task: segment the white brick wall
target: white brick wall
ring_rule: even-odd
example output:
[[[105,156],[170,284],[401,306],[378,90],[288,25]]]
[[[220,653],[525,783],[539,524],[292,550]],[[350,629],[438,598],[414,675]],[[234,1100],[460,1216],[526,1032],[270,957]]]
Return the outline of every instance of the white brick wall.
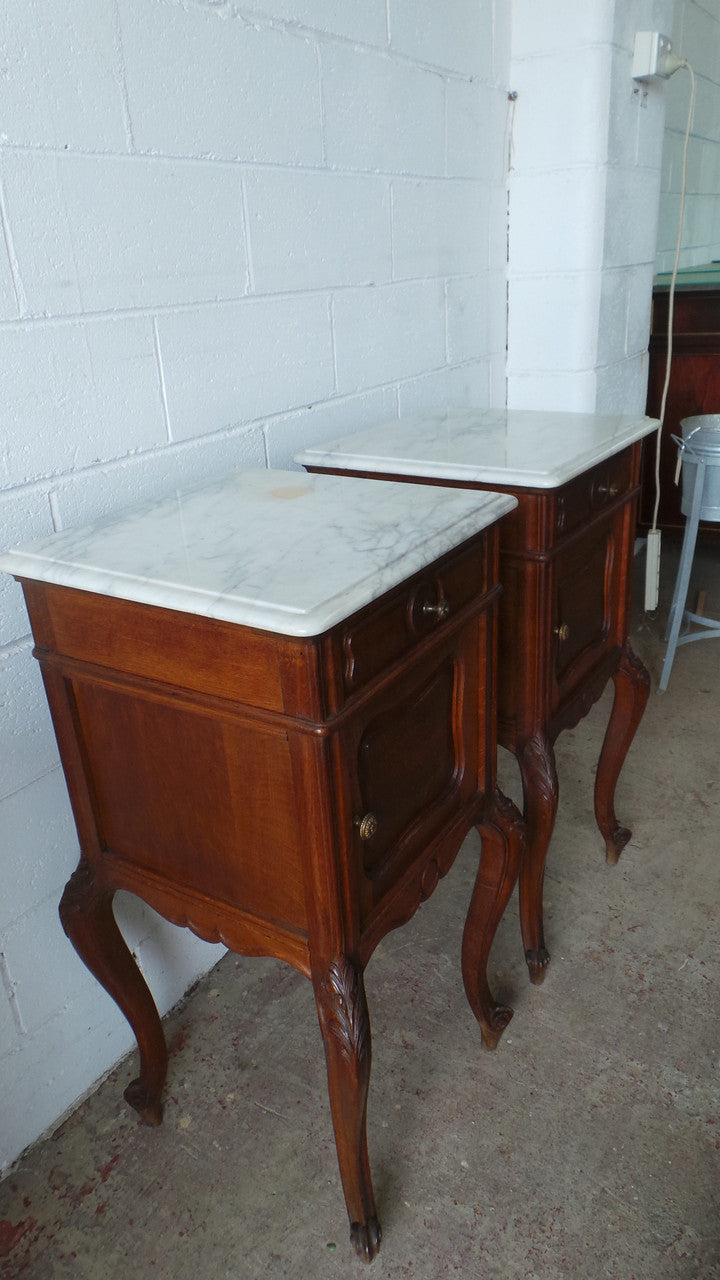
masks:
[[[6,0],[0,11],[0,547],[113,512],[130,502],[237,466],[288,466],[299,448],[390,417],[458,405],[505,403],[530,407],[627,410],[643,407],[665,94],[633,95],[629,69],[635,29],[669,29],[674,0],[502,0],[42,0]],[[54,904],[77,857],[77,843],[18,586],[0,581],[0,858],[6,892],[0,913],[0,1168],[62,1114],[131,1045],[132,1034],[108,997],[87,976],[60,931]],[[117,913],[164,1012],[219,951],[174,928],[125,895]],[[701,43],[717,35],[707,10],[695,0],[678,0],[678,9]],[[698,186],[694,226],[714,209]],[[704,149],[702,183],[719,167],[714,150]],[[509,313],[506,317],[509,159]],[[709,86],[716,62],[709,55],[702,67]]]
[[[411,410],[458,403],[502,403],[504,395],[505,204],[504,141],[509,10],[488,0],[362,0],[42,0],[6,0],[0,8],[0,547],[104,515],[145,496],[237,466],[286,466],[301,446]],[[0,1168],[52,1123],[131,1045],[131,1032],[109,998],[86,973],[61,932],[55,904],[79,853],[19,587],[4,575],[0,585],[0,857],[4,890],[0,907]],[[163,1011],[220,953],[123,896],[117,913]]]
[[[650,298],[656,245],[660,163],[665,111],[664,86],[645,95],[634,93],[631,69],[635,30],[669,28],[673,0],[601,0],[589,6],[563,0],[539,7],[530,0],[514,0],[511,86],[518,93],[511,139],[508,355],[508,403],[517,408],[571,408],[587,411],[641,412],[645,406]]]

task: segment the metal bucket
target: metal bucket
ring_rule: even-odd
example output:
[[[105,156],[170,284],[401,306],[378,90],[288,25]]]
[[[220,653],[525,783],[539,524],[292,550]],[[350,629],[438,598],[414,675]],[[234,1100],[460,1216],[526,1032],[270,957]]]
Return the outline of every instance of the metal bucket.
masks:
[[[683,441],[679,442],[682,461],[682,491],[681,510],[686,517],[690,512],[698,458],[706,464],[700,519],[720,523],[720,414],[692,416],[681,421]]]

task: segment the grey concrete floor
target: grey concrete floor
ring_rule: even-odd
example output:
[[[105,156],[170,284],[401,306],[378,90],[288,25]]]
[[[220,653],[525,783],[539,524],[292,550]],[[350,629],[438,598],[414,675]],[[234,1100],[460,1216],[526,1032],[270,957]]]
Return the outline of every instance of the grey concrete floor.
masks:
[[[499,929],[489,968],[496,993],[515,1007],[515,1017],[494,1053],[485,1051],[464,996],[459,965],[462,926],[480,848],[477,836],[469,836],[450,874],[411,922],[384,940],[366,971],[374,1052],[368,1125],[370,1152],[384,1240],[371,1272],[376,1280],[453,1275],[503,1280],[712,1280],[720,1275],[720,1155],[718,995],[720,644],[715,640],[679,649],[667,694],[655,693],[664,650],[661,641],[676,558],[666,553],[658,614],[637,613],[632,642],[652,673],[654,690],[618,787],[617,816],[633,827],[633,838],[616,868],[608,868],[591,809],[594,769],[610,707],[610,693],[557,746],[561,802],[546,875],[546,927],[553,964],[543,987],[526,981],[514,899]],[[6,1220],[0,1278],[110,1280],[132,1275],[160,1280],[301,1277],[324,1280],[363,1272],[350,1247],[327,1102],[322,1050],[310,984],[279,962],[226,956],[166,1022],[171,1054],[164,1125],[156,1131],[139,1126],[121,1096],[136,1067],[131,1057],[49,1138],[31,1149],[0,1184],[0,1220]],[[696,581],[708,590],[706,612],[720,618],[720,547],[716,544],[696,556]],[[514,763],[502,752],[501,779],[508,793],[519,796]]]

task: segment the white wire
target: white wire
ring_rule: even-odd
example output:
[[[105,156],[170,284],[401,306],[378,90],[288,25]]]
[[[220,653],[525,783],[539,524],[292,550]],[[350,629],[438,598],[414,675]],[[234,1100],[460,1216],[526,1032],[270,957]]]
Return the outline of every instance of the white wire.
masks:
[[[656,532],[660,499],[660,477],[661,439],[671,372],[675,288],[681,250],[687,175],[687,159],[689,139],[694,109],[696,82],[694,70],[687,60],[682,60],[679,65],[689,71],[691,78],[691,89],[683,149],[681,189],[676,246],[668,299],[667,350],[665,375],[656,440],[655,463],[655,497],[653,515],[652,530]]]

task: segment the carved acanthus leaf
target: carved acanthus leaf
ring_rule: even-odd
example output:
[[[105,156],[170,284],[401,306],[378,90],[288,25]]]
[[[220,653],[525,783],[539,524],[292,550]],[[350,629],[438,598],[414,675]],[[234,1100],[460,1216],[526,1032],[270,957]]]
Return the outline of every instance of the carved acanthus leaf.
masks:
[[[92,865],[83,858],[68,880],[62,895],[59,907],[59,913],[61,921],[65,927],[65,922],[77,913],[87,911],[90,902],[97,893],[97,887]]]
[[[361,970],[343,956],[331,963],[322,980],[322,990],[325,1002],[325,1017],[327,1029],[336,1041],[344,1058],[352,1065],[357,1067],[369,1061],[371,1043],[369,1018]]]
[[[650,677],[648,672],[642,661],[635,653],[628,643],[626,644],[622,651],[620,662],[620,670],[624,672],[634,683],[650,687]]]
[[[558,784],[553,747],[546,735],[538,731],[527,740],[523,747],[521,755],[521,766],[523,775],[532,781],[533,791],[547,804],[554,804],[557,796]]]

